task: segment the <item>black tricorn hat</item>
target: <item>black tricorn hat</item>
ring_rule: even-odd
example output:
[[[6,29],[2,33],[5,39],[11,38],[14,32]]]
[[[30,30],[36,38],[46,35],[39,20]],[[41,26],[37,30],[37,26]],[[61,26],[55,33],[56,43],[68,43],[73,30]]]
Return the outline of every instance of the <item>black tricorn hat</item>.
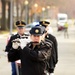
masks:
[[[45,21],[41,21],[38,23],[46,28],[50,23],[51,22]]]
[[[23,21],[16,21],[16,26],[19,27],[23,27],[27,24]]]

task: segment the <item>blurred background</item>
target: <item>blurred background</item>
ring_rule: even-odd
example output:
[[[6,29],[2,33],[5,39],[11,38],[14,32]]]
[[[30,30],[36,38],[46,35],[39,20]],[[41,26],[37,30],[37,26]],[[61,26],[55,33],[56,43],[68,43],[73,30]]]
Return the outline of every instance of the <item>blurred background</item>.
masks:
[[[32,22],[39,22],[41,20],[46,20],[50,22],[50,33],[54,35],[56,38],[58,42],[58,55],[59,60],[56,68],[55,69],[55,75],[75,75],[75,0],[0,0],[0,74],[5,75],[11,75],[11,68],[10,64],[7,59],[7,57],[4,51],[5,47],[7,43],[7,40],[9,36],[9,34],[12,34],[16,28],[15,26],[15,22],[18,20],[22,20],[26,22],[27,26],[26,24],[26,29],[27,31],[31,29],[30,28],[35,24]],[[68,24],[68,37],[65,37],[64,34],[65,33],[63,29],[64,23],[67,22]]]
[[[27,23],[26,24],[32,23],[31,22],[43,20],[48,20],[56,22],[57,20],[57,14],[60,13],[66,13],[68,15],[68,19],[72,21],[73,22],[74,22],[75,16],[75,10],[74,6],[75,4],[75,0],[65,0],[67,1],[63,0],[0,0],[0,30],[5,30],[14,29],[15,27],[14,22],[15,24],[15,21],[19,20],[23,20]]]

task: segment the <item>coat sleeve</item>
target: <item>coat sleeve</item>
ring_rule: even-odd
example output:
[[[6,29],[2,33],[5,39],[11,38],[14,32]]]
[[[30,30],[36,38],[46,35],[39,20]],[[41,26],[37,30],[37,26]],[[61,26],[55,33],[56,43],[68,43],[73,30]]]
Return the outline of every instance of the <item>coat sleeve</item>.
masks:
[[[56,55],[56,64],[58,61],[58,44],[56,38],[54,38],[54,47]]]
[[[11,48],[9,52],[8,53],[8,60],[9,62],[13,62],[20,59],[20,55],[21,51],[20,53],[21,48],[15,49]]]
[[[38,51],[34,50],[32,50],[27,47],[24,48],[24,52],[29,59],[37,61],[43,61],[47,59],[50,55],[52,53],[48,53],[51,52],[51,44],[49,48],[49,45],[45,44],[45,46],[40,48],[39,49]]]
[[[37,61],[38,59],[38,51],[31,50],[29,47],[24,47],[23,51],[22,52],[22,57],[26,56],[24,57],[27,58],[27,59]]]
[[[12,35],[9,40],[7,42],[6,49],[5,47],[5,52],[9,52],[10,48],[11,50],[12,44]]]

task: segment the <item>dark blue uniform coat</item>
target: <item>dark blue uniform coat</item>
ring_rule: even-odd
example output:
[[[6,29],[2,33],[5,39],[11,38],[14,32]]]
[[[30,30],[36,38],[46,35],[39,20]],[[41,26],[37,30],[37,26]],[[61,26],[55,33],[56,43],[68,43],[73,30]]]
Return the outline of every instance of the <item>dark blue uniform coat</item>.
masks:
[[[52,53],[49,61],[49,65],[50,69],[54,69],[56,64],[57,64],[58,60],[58,46],[56,38],[52,35],[50,34],[48,34],[44,37],[49,40],[50,40],[50,41],[52,44],[52,49],[51,53]]]

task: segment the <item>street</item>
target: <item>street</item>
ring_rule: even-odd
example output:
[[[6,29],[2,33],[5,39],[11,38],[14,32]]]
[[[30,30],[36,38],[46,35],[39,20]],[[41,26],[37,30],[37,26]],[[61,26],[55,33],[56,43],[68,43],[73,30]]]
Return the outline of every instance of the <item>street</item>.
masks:
[[[55,69],[55,75],[75,75],[75,26],[70,26],[69,29],[69,38],[64,38],[64,33],[62,32],[56,32],[58,31],[54,30],[54,35],[56,36],[58,43],[58,59],[59,57],[58,63]],[[4,51],[3,51],[5,47],[6,43],[7,35],[2,36],[1,34],[0,37],[1,35],[0,40],[0,74],[5,75],[11,75],[11,67],[9,62],[8,61]]]
[[[69,27],[69,33],[68,31],[69,35],[69,38],[64,38],[64,33],[63,32],[61,33],[56,34],[60,36],[56,36],[58,41],[58,52],[59,60],[57,66],[55,70],[55,75],[75,75],[75,70],[74,72],[75,66],[75,29],[74,31],[75,28],[73,27]]]

